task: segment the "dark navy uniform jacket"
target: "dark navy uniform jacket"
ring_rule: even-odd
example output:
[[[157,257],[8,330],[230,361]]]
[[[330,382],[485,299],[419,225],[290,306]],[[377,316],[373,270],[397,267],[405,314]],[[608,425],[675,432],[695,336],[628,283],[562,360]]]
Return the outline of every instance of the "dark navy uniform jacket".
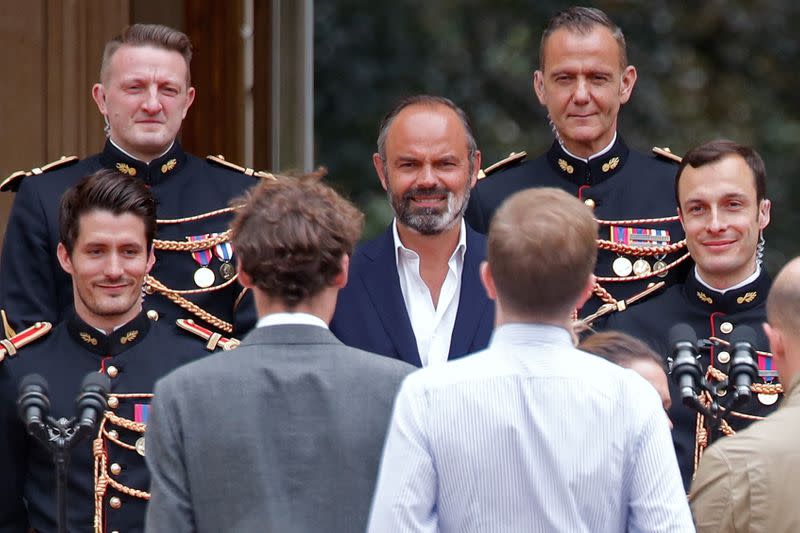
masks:
[[[707,339],[712,336],[727,341],[736,328],[743,325],[751,327],[757,334],[756,350],[769,351],[769,345],[761,324],[766,321],[766,299],[771,283],[769,276],[763,272],[754,282],[740,288],[722,293],[712,290],[699,282],[692,273],[684,283],[671,287],[665,292],[646,301],[632,306],[625,311],[610,315],[605,328],[626,332],[646,342],[667,360],[672,354],[672,348],[669,344],[669,330],[677,323],[687,323],[694,329],[700,339]],[[688,490],[694,471],[694,461],[697,412],[681,403],[680,391],[669,376],[672,406],[668,413],[674,425],[673,439],[684,484]],[[700,353],[700,362],[704,373],[710,364],[728,375],[730,369],[731,349],[722,345]],[[766,406],[754,393],[748,403],[734,410],[748,414],[765,416],[775,410],[779,402]],[[735,431],[750,425],[751,420],[731,416],[728,421]],[[759,357],[758,365],[761,370],[771,369],[770,358]],[[710,435],[709,443],[721,435],[716,431]],[[758,381],[764,384],[765,378],[759,377]],[[775,400],[777,396],[773,395],[766,400]]]
[[[140,178],[150,187],[158,202],[157,214],[160,221],[156,239],[185,242],[187,236],[200,236],[227,231],[232,213],[206,216],[196,221],[171,223],[176,219],[202,215],[227,207],[230,201],[257,183],[254,178],[187,154],[176,141],[166,154],[148,164],[130,158],[107,141],[103,152],[74,164],[23,179],[19,185],[8,222],[0,265],[0,307],[6,310],[14,326],[21,329],[38,321],[61,322],[72,307],[73,293],[71,280],[59,265],[55,250],[59,240],[59,203],[63,192],[85,176],[102,168],[116,169]],[[248,331],[255,323],[255,311],[250,296],[234,309],[243,288],[234,280],[230,285],[218,290],[184,295],[187,299],[224,321],[236,324],[236,334]],[[150,274],[169,289],[198,290],[193,277],[199,265],[188,251],[170,251],[156,248],[156,264]],[[159,312],[162,321],[174,324],[176,318],[201,318],[180,308],[160,293],[146,295],[144,306]],[[225,281],[219,272],[223,262],[212,251],[210,268],[216,273],[215,288]],[[222,328],[209,324],[216,332]]]
[[[0,364],[0,471],[2,494],[0,501],[0,532],[24,532],[28,526],[40,532],[56,531],[56,496],[54,464],[49,453],[37,440],[27,435],[15,407],[18,382],[31,372],[45,376],[49,386],[50,414],[55,418],[75,416],[75,401],[86,373],[102,371],[107,373],[111,382],[109,409],[111,414],[137,424],[146,423],[147,411],[155,381],[179,366],[205,354],[201,343],[190,337],[175,337],[164,322],[152,322],[142,313],[107,337],[72,314],[46,337],[26,347]],[[102,531],[143,531],[146,500],[114,487],[115,482],[134,491],[149,491],[149,476],[143,456],[136,450],[136,443],[144,435],[110,416],[104,423],[102,445],[105,458],[93,457],[93,439],[83,441],[72,451],[68,475],[68,531],[92,532],[95,512],[95,463],[111,480],[105,487],[102,508]]]
[[[674,181],[678,166],[673,162],[649,156],[629,149],[619,134],[616,141],[608,152],[586,163],[567,154],[558,142],[554,142],[547,153],[533,160],[512,163],[480,180],[472,191],[465,219],[477,231],[486,234],[492,217],[504,200],[516,192],[533,187],[556,187],[576,196],[589,204],[593,202],[595,218],[604,221],[623,221],[616,224],[600,224],[600,239],[611,240],[612,226],[617,226],[617,231],[636,230],[667,230],[670,244],[677,243],[685,237],[677,216],[674,188]],[[642,280],[628,281],[633,275],[622,277],[613,272],[612,264],[619,256],[626,256],[633,264],[638,257],[628,254],[600,250],[595,274],[599,277],[598,282],[617,300],[625,299],[644,290],[648,283],[664,280],[671,284],[685,278],[687,267],[670,270],[665,278],[651,274]],[[594,296],[581,310],[581,315],[585,316],[595,311],[602,302]],[[670,254],[662,260],[668,264],[685,254],[685,248]],[[672,218],[670,222],[648,223],[636,222],[636,219],[666,218]],[[652,268],[659,258],[651,256],[644,258]]]
[[[330,325],[331,331],[346,345],[382,355],[399,359],[418,367],[421,363],[416,339],[408,314],[399,281],[392,229],[391,225],[382,235],[357,247],[351,259],[347,286],[339,292],[335,313]],[[483,349],[487,346],[494,326],[494,303],[488,298],[479,278],[479,267],[486,255],[486,238],[467,227],[466,245],[459,297],[459,303],[451,339],[448,361]]]

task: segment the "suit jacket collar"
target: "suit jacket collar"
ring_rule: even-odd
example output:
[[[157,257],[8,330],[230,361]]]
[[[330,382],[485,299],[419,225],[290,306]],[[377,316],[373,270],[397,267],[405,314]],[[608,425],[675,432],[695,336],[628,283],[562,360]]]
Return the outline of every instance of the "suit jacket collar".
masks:
[[[329,330],[318,326],[297,324],[287,324],[255,328],[245,336],[240,346],[257,345],[299,345],[322,344],[343,345]]]
[[[133,158],[118,149],[111,141],[107,140],[103,151],[100,155],[101,164],[106,168],[113,169],[125,174],[139,178],[149,185],[156,185],[167,179],[185,166],[187,158],[179,142],[175,140],[171,148],[164,154],[148,164]]]
[[[554,171],[563,178],[579,186],[591,186],[596,185],[608,179],[622,169],[628,158],[630,152],[621,135],[617,134],[616,140],[610,149],[600,157],[595,157],[586,162],[576,158],[566,152],[556,139],[547,153],[547,158]]]
[[[474,231],[467,224],[466,251],[462,273],[459,303],[450,346],[449,358],[458,353],[463,354],[468,353],[481,319],[487,308],[492,305],[485,293],[479,274],[481,262],[485,259],[486,251],[486,237]]]

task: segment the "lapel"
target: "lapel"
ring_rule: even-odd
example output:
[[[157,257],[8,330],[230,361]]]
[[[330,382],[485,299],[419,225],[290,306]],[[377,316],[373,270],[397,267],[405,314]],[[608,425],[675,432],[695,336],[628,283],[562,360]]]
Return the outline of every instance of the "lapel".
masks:
[[[466,225],[466,250],[462,274],[458,308],[452,335],[448,360],[470,353],[472,344],[479,327],[481,319],[491,302],[486,295],[480,279],[479,270],[481,262],[485,259],[486,251],[486,238],[476,232]]]
[[[372,263],[362,270],[361,275],[369,298],[378,317],[401,359],[418,367],[422,367],[415,338],[405,304],[400,286],[395,254],[392,228],[391,224],[381,236],[364,244],[361,248],[364,256]]]

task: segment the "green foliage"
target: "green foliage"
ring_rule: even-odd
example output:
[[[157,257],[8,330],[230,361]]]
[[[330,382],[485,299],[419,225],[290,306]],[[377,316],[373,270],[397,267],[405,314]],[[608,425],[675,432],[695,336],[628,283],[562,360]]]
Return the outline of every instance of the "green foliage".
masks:
[[[511,151],[526,150],[532,155],[543,152],[553,138],[531,86],[531,74],[538,63],[539,36],[548,18],[570,3],[542,0],[461,0],[373,2],[364,0],[325,0],[315,3],[315,72],[317,161],[329,168],[332,179],[368,213],[367,235],[375,235],[392,217],[371,162],[379,121],[399,97],[419,93],[447,95],[468,112],[487,166]],[[627,38],[629,59],[640,75],[632,99],[620,114],[620,128],[629,144],[644,151],[654,145],[671,147],[678,154],[703,141],[722,136],[753,145],[766,160],[769,178],[768,196],[773,199],[773,219],[767,233],[769,270],[774,271],[800,250],[794,231],[800,224],[797,208],[800,192],[795,185],[800,165],[795,154],[800,136],[800,99],[797,94],[800,44],[796,29],[800,20],[800,4],[788,1],[710,1],[699,3],[633,0],[595,2],[623,28]]]

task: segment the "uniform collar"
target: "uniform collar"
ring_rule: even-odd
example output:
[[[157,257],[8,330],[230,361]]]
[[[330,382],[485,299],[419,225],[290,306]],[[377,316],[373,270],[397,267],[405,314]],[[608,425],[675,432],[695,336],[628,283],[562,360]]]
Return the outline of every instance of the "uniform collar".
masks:
[[[67,320],[67,328],[70,336],[79,344],[91,352],[104,357],[114,356],[127,350],[142,341],[150,330],[150,321],[144,312],[139,313],[135,318],[118,328],[109,335],[102,334],[99,330],[83,321],[75,312]]]
[[[572,155],[565,151],[558,141],[554,141],[547,155],[547,159],[557,174],[579,186],[599,184],[614,175],[621,170],[628,158],[630,152],[621,135],[617,134],[616,140],[611,147],[603,152],[598,156],[592,156],[586,161]]]
[[[684,285],[684,290],[687,298],[692,304],[705,309],[709,312],[721,312],[727,314],[744,311],[764,304],[772,281],[762,268],[761,274],[753,281],[735,289],[730,289],[723,293],[710,288],[699,281],[693,272],[688,275]]]
[[[111,141],[107,140],[103,151],[100,157],[102,165],[107,168],[114,169],[124,174],[141,178],[147,185],[154,185],[163,181],[180,170],[186,162],[186,155],[178,141],[174,141],[172,146],[166,153],[147,164],[130,156],[115,146]]]

